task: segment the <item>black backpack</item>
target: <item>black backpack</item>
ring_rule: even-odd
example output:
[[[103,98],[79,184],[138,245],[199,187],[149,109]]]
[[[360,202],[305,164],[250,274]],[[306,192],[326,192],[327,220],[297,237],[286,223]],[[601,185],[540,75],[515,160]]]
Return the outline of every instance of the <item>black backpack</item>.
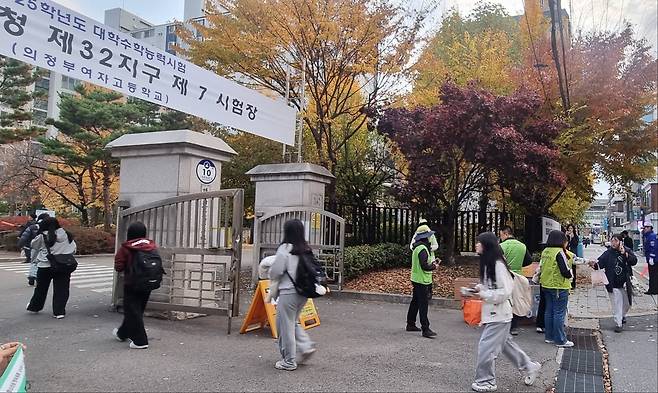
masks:
[[[161,285],[164,272],[161,258],[157,250],[145,251],[137,250],[133,252],[132,264],[130,264],[128,285],[131,289],[139,291],[158,289]]]
[[[296,273],[296,280],[293,280],[291,276],[288,274],[295,287],[295,289],[298,294],[307,298],[316,298],[324,295],[316,293],[316,284],[325,287],[327,286],[327,277],[322,266],[315,256],[312,252],[307,252],[300,255]]]

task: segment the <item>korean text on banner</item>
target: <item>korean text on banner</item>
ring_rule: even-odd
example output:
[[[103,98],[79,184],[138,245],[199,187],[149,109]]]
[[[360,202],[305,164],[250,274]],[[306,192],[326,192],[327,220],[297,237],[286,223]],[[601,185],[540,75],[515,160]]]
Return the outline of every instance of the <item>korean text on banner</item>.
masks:
[[[147,44],[129,35],[115,30],[51,1],[35,0],[0,0],[0,54],[87,82],[174,109],[276,141],[294,146],[295,111],[282,101],[277,101],[199,67],[181,58]]]

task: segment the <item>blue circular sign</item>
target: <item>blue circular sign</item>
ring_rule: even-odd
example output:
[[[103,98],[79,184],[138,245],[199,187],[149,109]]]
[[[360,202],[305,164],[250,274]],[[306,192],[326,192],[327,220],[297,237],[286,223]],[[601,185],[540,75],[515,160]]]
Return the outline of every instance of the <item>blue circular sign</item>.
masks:
[[[197,165],[196,170],[197,178],[204,184],[208,184],[212,183],[215,179],[217,175],[217,170],[215,164],[209,160],[205,159],[200,161]]]

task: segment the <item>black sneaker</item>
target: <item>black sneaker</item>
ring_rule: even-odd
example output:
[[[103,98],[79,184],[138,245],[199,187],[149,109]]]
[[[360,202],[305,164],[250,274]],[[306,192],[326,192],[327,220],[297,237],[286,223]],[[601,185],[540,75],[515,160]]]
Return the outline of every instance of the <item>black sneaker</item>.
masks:
[[[627,322],[626,318],[624,317],[622,320],[622,324],[626,324]]]
[[[30,286],[34,286],[35,284],[35,279],[32,277],[28,277],[28,285]]]
[[[426,338],[434,338],[437,334],[433,331],[429,329],[422,331],[422,336]]]
[[[414,324],[415,325],[409,325],[409,323],[406,327],[406,331],[409,332],[417,332],[422,330],[419,328]]]
[[[510,330],[510,334],[514,336],[520,335],[519,334],[519,330],[518,328],[514,328]]]
[[[617,333],[621,333],[623,330],[624,329],[620,326],[616,326],[614,330]]]

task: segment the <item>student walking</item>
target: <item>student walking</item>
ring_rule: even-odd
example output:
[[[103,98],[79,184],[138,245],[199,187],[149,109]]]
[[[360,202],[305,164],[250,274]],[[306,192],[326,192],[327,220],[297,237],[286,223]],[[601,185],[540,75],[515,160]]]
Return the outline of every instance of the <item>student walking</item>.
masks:
[[[39,225],[44,219],[49,217],[49,213],[43,213],[36,217],[33,213],[31,216],[33,220],[28,221],[19,238],[18,243],[18,247],[23,249],[26,259],[25,263],[30,263],[30,270],[27,277],[29,286],[34,286],[35,284],[38,269],[35,257],[39,250],[36,250],[33,256],[31,242],[39,233]]]
[[[124,272],[124,278],[123,307],[124,311],[122,324],[119,328],[115,328],[112,333],[117,340],[122,342],[129,338],[131,349],[147,349],[149,345],[143,319],[143,315],[152,290],[157,289],[160,285],[163,273],[162,264],[155,242],[147,237],[147,229],[143,223],[136,222],[129,225],[126,240],[119,249],[115,257],[114,267],[117,272]]]
[[[422,331],[422,336],[428,338],[433,338],[437,334],[430,329],[430,323],[428,317],[428,309],[429,301],[432,296],[432,271],[436,269],[437,265],[434,253],[431,248],[431,239],[434,235],[434,231],[429,230],[429,227],[427,231],[417,232],[414,236],[416,240],[412,255],[411,281],[413,286],[412,299],[408,308],[406,331]],[[421,328],[416,327],[416,319],[419,313],[420,317]]]
[[[26,308],[28,312],[37,313],[43,309],[51,282],[53,283],[53,297],[52,302],[53,316],[58,319],[63,319],[66,314],[66,305],[69,299],[70,277],[73,270],[52,266],[47,254],[58,255],[71,255],[75,254],[77,247],[72,234],[62,228],[57,220],[53,217],[48,217],[42,221],[39,227],[39,234],[32,240],[31,245],[33,256],[38,268],[34,293]]]
[[[294,282],[297,278],[297,269],[300,258],[312,257],[312,251],[305,240],[303,223],[295,218],[284,223],[284,238],[276,253],[276,258],[269,271],[270,283],[270,291],[267,303],[278,298],[276,320],[278,336],[278,346],[281,357],[275,364],[275,368],[279,370],[292,371],[296,370],[299,363],[306,361],[316,352],[315,344],[299,323],[299,316],[308,298],[297,293]]]
[[[518,274],[522,275],[522,268],[531,264],[532,264],[532,258],[527,249],[526,245],[521,242],[514,237],[513,229],[509,226],[503,226],[499,232],[499,236],[501,240],[500,246],[501,246],[506,261],[508,265],[509,270]],[[513,314],[510,333],[513,335],[518,335],[519,333],[518,327],[519,321],[524,318]]]
[[[649,277],[649,286],[648,291],[644,294],[651,295],[658,295],[658,262],[657,258],[658,250],[658,241],[656,235],[653,230],[653,224],[649,221],[645,221],[643,228],[643,251],[648,265]]]
[[[632,284],[629,282],[632,275],[632,266],[637,265],[637,259],[632,250],[623,245],[623,235],[613,235],[611,241],[611,247],[604,252],[598,259],[598,262],[590,262],[590,266],[597,270],[600,269],[605,269],[605,273],[609,283],[606,288],[610,298],[614,318],[616,326],[614,332],[621,333],[623,329],[623,325],[626,321],[626,315],[632,304]]]
[[[535,381],[541,368],[540,364],[532,361],[526,353],[514,342],[512,337],[509,333],[513,314],[511,299],[514,283],[496,236],[490,232],[485,232],[477,236],[476,251],[480,256],[480,283],[474,289],[474,296],[482,300],[481,324],[485,326],[478,345],[477,363],[475,381],[471,386],[475,392],[492,392],[497,390],[495,370],[495,360],[501,352],[521,371],[527,373],[523,383],[531,386]]]
[[[566,317],[569,292],[572,277],[571,268],[573,264],[573,254],[567,250],[567,236],[559,230],[554,230],[549,233],[546,247],[542,252],[540,264],[540,278],[541,290],[544,294],[545,304],[544,322],[545,326],[545,342],[555,344],[559,347],[573,347],[573,342],[567,340],[564,325]]]

